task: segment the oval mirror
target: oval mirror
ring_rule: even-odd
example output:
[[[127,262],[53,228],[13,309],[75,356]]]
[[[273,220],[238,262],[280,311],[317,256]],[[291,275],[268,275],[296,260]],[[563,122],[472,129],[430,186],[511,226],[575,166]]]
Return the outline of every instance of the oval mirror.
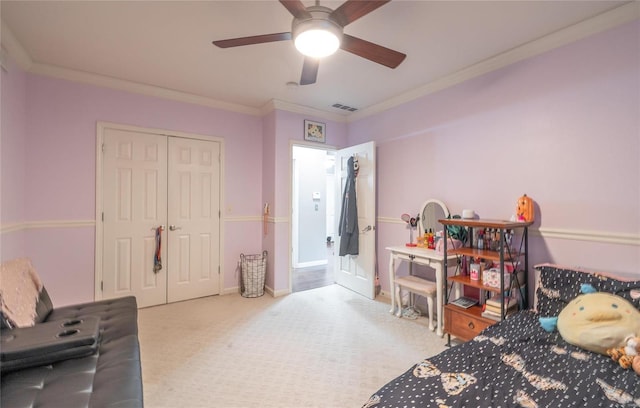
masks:
[[[440,219],[447,218],[450,214],[448,209],[442,201],[435,199],[428,199],[423,205],[419,214],[420,218],[419,223],[420,229],[417,233],[421,234],[430,230],[435,233],[443,227],[438,221]]]

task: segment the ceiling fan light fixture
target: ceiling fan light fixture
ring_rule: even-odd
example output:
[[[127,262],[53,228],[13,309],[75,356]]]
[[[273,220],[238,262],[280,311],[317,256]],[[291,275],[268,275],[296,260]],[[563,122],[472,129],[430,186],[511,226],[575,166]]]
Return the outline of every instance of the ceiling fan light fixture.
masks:
[[[335,33],[324,29],[310,29],[299,34],[295,39],[295,48],[304,55],[315,58],[322,58],[331,55],[336,52],[340,45],[340,42]]]
[[[308,8],[311,18],[302,20],[298,19],[294,19],[292,28],[292,32],[296,49],[304,55],[315,58],[322,58],[330,55],[336,52],[340,45],[342,37],[342,27],[328,17],[332,10],[321,6],[315,6]]]

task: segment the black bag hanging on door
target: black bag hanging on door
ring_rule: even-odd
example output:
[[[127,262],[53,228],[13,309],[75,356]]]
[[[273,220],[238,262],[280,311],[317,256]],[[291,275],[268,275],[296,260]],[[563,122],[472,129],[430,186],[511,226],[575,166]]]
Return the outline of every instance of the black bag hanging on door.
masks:
[[[353,156],[348,159],[347,167],[348,173],[342,201],[342,206],[338,232],[341,239],[340,241],[339,256],[352,255],[359,255],[359,232],[356,193],[356,179],[358,171],[358,160]]]

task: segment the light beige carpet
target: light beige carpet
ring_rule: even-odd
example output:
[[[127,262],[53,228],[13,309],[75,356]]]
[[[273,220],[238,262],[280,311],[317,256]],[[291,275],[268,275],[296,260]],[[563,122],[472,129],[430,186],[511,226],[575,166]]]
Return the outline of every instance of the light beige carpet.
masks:
[[[139,310],[139,334],[141,345],[145,407],[296,407],[361,407],[377,389],[421,360],[445,349],[445,340],[428,330],[426,318],[416,320],[400,319],[390,315],[388,299],[382,298],[371,301],[337,285],[332,285],[275,299],[268,295],[258,298],[244,298],[239,295],[216,296]]]

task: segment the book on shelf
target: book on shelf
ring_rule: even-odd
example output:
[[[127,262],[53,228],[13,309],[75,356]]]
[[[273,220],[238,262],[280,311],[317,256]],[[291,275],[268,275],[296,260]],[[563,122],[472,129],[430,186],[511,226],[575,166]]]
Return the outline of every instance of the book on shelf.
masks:
[[[492,306],[494,305],[485,304],[482,311],[486,311],[494,313],[499,315],[501,312],[501,307],[499,306]],[[518,310],[518,306],[514,304],[508,308],[505,304],[505,313],[510,313],[514,312]]]
[[[501,316],[500,311],[494,312],[494,311],[486,309],[482,311],[481,316],[487,318],[497,321],[503,320],[501,318]],[[505,318],[509,317],[517,312],[517,308],[513,308],[508,310],[505,312]]]
[[[517,299],[514,297],[497,295],[493,297],[486,300],[485,304],[488,306],[496,307],[496,308],[500,309],[502,303],[504,302],[505,308],[509,308],[515,306],[517,303]]]
[[[478,300],[473,298],[463,296],[449,302],[450,303],[463,308],[468,308],[478,303]]]

